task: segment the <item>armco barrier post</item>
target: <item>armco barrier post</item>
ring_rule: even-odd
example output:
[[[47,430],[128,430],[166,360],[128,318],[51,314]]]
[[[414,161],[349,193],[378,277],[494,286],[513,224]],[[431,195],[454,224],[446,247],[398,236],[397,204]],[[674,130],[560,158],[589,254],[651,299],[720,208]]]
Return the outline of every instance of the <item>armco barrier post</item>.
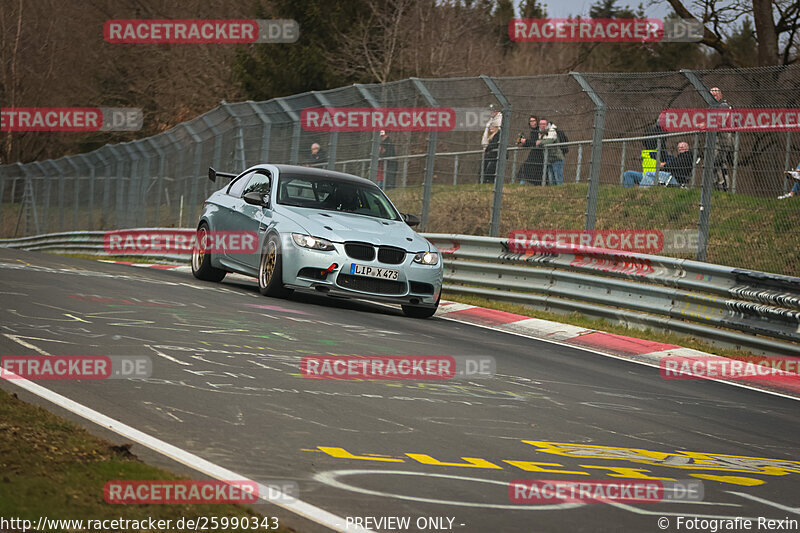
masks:
[[[338,131],[335,130],[330,133],[327,148],[328,148],[327,153],[328,154],[327,167],[328,170],[335,170],[336,155],[338,146]],[[321,106],[326,108],[333,107],[325,95],[318,91],[311,91],[312,95],[317,99]]]
[[[425,168],[420,229],[425,229],[428,225],[432,190],[432,185],[436,155],[436,147],[438,140],[438,132],[435,130],[428,132],[428,141]],[[436,100],[421,80],[417,78],[411,78],[413,85],[420,93],[430,107],[439,107]]]
[[[512,105],[499,88],[493,79],[481,74],[481,78],[498,101],[501,107],[502,118],[498,151],[498,158],[495,175],[493,191],[494,191],[489,232],[489,236],[493,237],[497,237],[499,233],[500,222],[500,218],[502,207],[502,195],[505,176],[506,159],[510,125],[511,121]]]
[[[599,190],[599,183],[601,166],[602,144],[605,117],[607,106],[586,79],[582,73],[572,72],[571,74],[595,105],[595,112],[593,128],[591,160],[590,161],[589,184],[587,196],[587,207],[585,215],[585,227],[586,231],[595,229],[597,201]]]
[[[369,180],[377,184],[377,170],[380,147],[380,135],[378,130],[372,132],[372,136],[370,156],[369,176]],[[361,95],[372,108],[379,108],[380,106],[377,101],[364,85],[360,84],[354,84],[354,85]]]

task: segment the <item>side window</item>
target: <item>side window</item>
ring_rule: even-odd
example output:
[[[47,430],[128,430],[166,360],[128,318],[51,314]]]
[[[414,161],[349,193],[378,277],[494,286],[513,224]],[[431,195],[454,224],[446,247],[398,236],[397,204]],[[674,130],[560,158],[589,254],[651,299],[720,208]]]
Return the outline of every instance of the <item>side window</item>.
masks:
[[[243,189],[255,172],[245,174],[231,184],[228,189],[227,194],[236,197],[241,197]]]
[[[240,196],[242,196],[249,192],[257,192],[263,195],[270,195],[271,179],[268,174],[260,172],[256,172],[250,179]]]

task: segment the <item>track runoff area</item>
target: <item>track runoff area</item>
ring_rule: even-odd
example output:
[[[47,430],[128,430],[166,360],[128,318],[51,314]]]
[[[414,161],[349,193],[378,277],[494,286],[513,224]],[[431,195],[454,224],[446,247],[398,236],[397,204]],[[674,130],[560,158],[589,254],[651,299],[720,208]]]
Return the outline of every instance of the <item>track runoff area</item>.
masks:
[[[269,519],[301,531],[626,531],[797,530],[796,494],[800,485],[797,403],[792,392],[770,393],[709,379],[670,379],[659,366],[637,354],[678,350],[599,334],[457,304],[446,304],[432,320],[412,320],[390,306],[298,294],[284,301],[260,296],[252,280],[232,275],[220,284],[198,282],[185,267],[142,268],[0,249],[0,354],[11,361],[0,384],[25,400],[42,404],[116,440],[134,442],[133,452],[147,460],[186,472],[203,484],[222,481],[232,490],[159,483],[143,486],[109,478],[104,496],[110,505],[131,505],[143,498],[240,497]],[[44,379],[27,361],[50,357],[50,371],[68,379]],[[84,369],[74,358],[90,361]]]

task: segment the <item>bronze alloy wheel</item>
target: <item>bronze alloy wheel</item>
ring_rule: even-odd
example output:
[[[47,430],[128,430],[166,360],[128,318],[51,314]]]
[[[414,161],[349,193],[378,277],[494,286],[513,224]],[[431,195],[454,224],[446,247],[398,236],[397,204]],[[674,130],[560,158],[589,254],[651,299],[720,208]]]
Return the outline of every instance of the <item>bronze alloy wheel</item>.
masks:
[[[271,282],[275,271],[277,256],[277,245],[273,239],[269,239],[265,250],[262,254],[259,271],[259,285],[262,290],[267,289]]]
[[[196,233],[196,241],[192,253],[192,264],[193,270],[197,271],[200,270],[202,264],[206,254],[204,245],[206,241],[207,231],[206,226],[201,226]]]

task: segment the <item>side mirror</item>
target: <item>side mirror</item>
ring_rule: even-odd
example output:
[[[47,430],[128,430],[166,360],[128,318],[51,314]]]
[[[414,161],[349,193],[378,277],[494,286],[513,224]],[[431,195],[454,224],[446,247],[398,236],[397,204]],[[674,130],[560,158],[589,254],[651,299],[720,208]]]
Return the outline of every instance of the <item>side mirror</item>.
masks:
[[[417,215],[409,214],[405,213],[407,214],[402,214],[404,220],[406,224],[412,227],[418,226],[420,223],[420,219]]]
[[[242,197],[244,201],[248,204],[255,205],[263,207],[269,207],[269,201],[268,196],[256,191],[252,191],[247,193]]]

